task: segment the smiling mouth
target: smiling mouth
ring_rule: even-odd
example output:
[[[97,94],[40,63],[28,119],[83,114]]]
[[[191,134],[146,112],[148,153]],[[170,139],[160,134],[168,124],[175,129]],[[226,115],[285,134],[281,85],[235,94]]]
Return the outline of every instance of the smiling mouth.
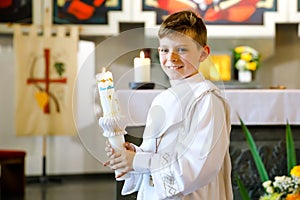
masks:
[[[182,66],[167,66],[168,69],[175,70],[182,68],[184,67]]]

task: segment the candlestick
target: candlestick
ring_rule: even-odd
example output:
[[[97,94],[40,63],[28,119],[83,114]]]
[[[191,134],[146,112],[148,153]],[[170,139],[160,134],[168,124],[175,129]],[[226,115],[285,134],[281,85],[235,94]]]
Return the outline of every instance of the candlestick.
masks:
[[[114,85],[112,73],[108,71],[105,71],[105,67],[100,74],[99,72],[96,76],[101,105],[103,112],[103,116],[99,120],[99,124],[104,131],[103,135],[108,138],[111,145],[116,151],[125,150],[123,144],[125,141],[124,136],[127,132],[125,131],[126,123],[125,118],[121,116],[118,98],[116,93],[114,89]],[[116,180],[122,180],[126,177],[124,176]],[[121,172],[115,171],[116,175]]]
[[[135,57],[134,60],[134,81],[137,82],[150,82],[150,74],[151,62],[150,58],[145,58],[144,52],[142,50],[140,53],[140,57]]]

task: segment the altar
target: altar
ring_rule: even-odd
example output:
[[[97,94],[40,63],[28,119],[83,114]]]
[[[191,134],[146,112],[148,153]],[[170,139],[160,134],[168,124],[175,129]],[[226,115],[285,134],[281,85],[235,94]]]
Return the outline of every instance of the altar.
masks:
[[[294,125],[300,125],[300,90],[296,90],[290,89],[286,90],[266,89],[228,89],[224,91],[224,95],[231,107],[231,121],[232,125],[240,125],[239,115],[246,125],[284,125],[288,122]],[[128,120],[128,126],[145,126],[146,117],[152,101],[157,95],[164,90],[119,90],[117,93],[120,101],[122,112]]]

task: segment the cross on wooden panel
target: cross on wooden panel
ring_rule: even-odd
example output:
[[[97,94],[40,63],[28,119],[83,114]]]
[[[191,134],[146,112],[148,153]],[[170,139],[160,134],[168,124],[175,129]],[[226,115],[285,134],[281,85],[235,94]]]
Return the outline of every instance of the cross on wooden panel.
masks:
[[[44,78],[33,78],[35,77],[29,78],[27,80],[27,84],[33,84],[44,83],[45,85],[45,89],[40,88],[38,89],[42,90],[48,94],[48,96],[52,98],[55,101],[57,108],[58,113],[60,111],[58,102],[53,94],[51,94],[49,89],[51,83],[57,83],[66,84],[67,82],[67,78],[53,79],[50,78],[50,49],[46,49],[48,48],[44,49],[45,67],[45,74]],[[46,105],[44,107],[44,113],[46,114],[50,114],[50,107],[49,100]]]

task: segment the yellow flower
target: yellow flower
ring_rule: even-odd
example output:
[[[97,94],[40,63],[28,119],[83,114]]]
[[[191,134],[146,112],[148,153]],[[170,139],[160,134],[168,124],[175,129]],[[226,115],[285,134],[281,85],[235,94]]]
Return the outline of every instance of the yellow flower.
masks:
[[[300,200],[300,194],[288,194],[286,198],[286,200]]]
[[[233,50],[237,53],[241,53],[245,51],[245,46],[239,46],[237,47]]]
[[[250,62],[246,64],[246,69],[250,70],[251,71],[255,71],[257,67],[257,63],[255,62]]]
[[[259,65],[260,56],[258,52],[254,49],[252,47],[246,46],[238,46],[234,48],[234,65],[236,69],[240,70],[244,70],[255,71],[258,69]]]
[[[290,173],[292,176],[299,177],[300,179],[300,166],[297,166],[293,167],[293,168]]]
[[[247,61],[248,62],[252,60],[252,55],[249,53],[242,53],[241,55],[241,59]]]

